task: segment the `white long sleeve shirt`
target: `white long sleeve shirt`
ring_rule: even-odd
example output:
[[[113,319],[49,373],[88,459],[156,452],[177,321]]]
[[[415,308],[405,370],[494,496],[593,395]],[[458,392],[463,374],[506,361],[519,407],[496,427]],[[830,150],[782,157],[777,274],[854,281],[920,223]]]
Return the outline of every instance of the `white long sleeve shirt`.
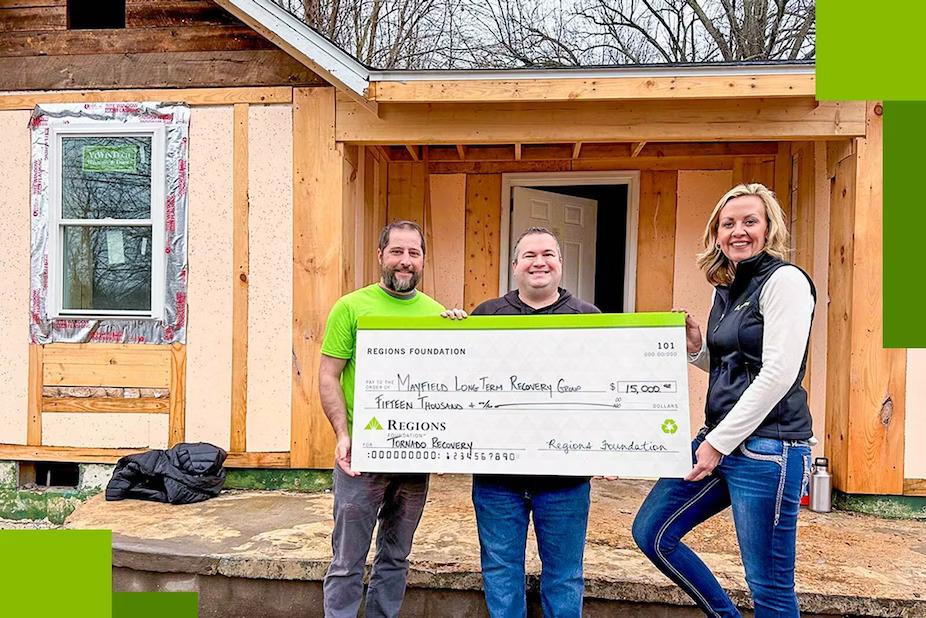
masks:
[[[810,285],[803,273],[793,266],[783,266],[775,271],[766,282],[759,297],[759,309],[764,321],[762,348],[762,367],[758,374],[726,416],[704,439],[724,455],[728,455],[753,433],[773,408],[787,393],[797,378],[807,345],[814,306]],[[708,372],[711,364],[704,334],[701,349],[697,354],[689,354],[689,362]]]

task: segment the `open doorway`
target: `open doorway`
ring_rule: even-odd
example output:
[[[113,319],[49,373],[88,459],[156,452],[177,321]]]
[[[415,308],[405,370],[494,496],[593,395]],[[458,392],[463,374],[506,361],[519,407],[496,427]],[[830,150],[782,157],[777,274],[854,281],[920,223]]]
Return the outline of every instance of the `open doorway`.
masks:
[[[511,252],[518,237],[526,227],[539,226],[549,228],[560,238],[564,260],[563,286],[579,297],[593,303],[606,313],[632,312],[634,308],[636,267],[635,263],[638,209],[638,172],[567,172],[563,173],[509,174],[503,175],[500,283],[500,290],[511,290],[510,269]]]

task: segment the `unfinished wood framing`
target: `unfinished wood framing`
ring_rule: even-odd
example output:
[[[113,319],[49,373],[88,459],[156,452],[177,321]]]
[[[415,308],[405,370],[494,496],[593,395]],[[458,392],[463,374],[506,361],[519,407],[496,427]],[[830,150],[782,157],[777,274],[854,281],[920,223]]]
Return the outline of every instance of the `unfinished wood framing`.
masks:
[[[904,485],[903,494],[910,496],[926,496],[926,479],[904,479]]]
[[[640,142],[657,135],[664,141],[730,141],[832,139],[865,135],[865,102],[817,102],[811,96],[804,99],[765,99],[698,101],[677,100],[610,103],[588,102],[565,102],[552,107],[539,103],[458,104],[382,104],[377,117],[348,97],[338,96],[336,140],[372,144],[430,143],[443,144],[477,144],[531,142],[552,142],[565,143],[603,141]]]
[[[171,447],[185,440],[186,381],[186,346],[176,343],[170,346],[170,370],[169,395],[168,446]]]
[[[30,344],[29,349],[28,400],[27,435],[27,445],[40,445],[42,441],[42,423],[41,414],[43,378],[43,346],[36,344]]]
[[[232,351],[230,452],[246,452],[248,376],[248,303],[249,281],[249,223],[248,166],[249,162],[248,141],[248,126],[249,104],[235,104],[233,118],[233,238],[232,307]]]
[[[343,157],[334,139],[335,117],[335,96],[333,88],[295,89],[293,108],[294,151],[293,170],[293,333],[291,466],[297,468],[315,467],[330,468],[333,463],[334,435],[323,412],[318,395],[318,368],[325,321],[328,311],[342,293],[342,275],[345,258],[342,248],[343,208]]]
[[[855,151],[836,163],[831,205],[827,382],[826,451],[833,464],[835,487],[848,493],[903,494],[903,482],[906,351],[882,348],[882,278],[880,257],[882,249],[882,123],[873,103],[868,103],[868,138],[856,140]]]
[[[643,171],[640,175],[639,215],[636,263],[646,271],[646,281],[636,284],[635,312],[655,311],[666,311],[672,309],[675,260],[678,171]]]
[[[469,175],[466,182],[465,239],[466,279],[464,285],[463,308],[467,311],[472,311],[475,306],[484,300],[498,295],[499,264],[500,236],[501,174]]]
[[[370,87],[370,98],[381,103],[413,103],[422,101],[448,103],[476,103],[514,101],[528,102],[549,101],[596,101],[622,99],[688,99],[806,97],[815,95],[815,74],[810,73],[803,75],[764,75],[677,77],[608,77],[589,79],[475,80],[407,81],[373,82]]]
[[[0,94],[0,111],[15,110],[32,110],[37,104],[48,103],[79,103],[141,101],[174,101],[193,106],[210,106],[240,103],[261,104],[288,104],[292,102],[292,87],[243,87],[241,88],[193,88],[171,89],[124,89],[100,91],[96,90],[78,90],[70,92],[40,92],[24,94]]]
[[[109,397],[101,398],[63,397],[43,397],[42,402],[42,412],[47,413],[61,412],[70,413],[145,413],[166,414],[170,412],[170,402],[168,398],[141,397],[137,398],[117,398]]]

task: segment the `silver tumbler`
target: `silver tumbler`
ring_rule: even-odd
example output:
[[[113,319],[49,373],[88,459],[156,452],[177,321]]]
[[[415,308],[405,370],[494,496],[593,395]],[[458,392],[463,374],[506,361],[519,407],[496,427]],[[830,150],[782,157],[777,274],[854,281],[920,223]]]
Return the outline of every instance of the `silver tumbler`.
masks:
[[[828,459],[824,456],[815,458],[810,479],[809,491],[810,495],[809,505],[809,509],[816,512],[830,512],[832,508],[832,478],[828,468]]]

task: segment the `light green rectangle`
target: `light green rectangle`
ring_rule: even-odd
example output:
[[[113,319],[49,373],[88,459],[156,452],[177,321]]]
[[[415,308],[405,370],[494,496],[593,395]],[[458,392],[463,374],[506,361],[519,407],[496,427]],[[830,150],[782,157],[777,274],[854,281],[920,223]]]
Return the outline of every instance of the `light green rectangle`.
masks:
[[[659,327],[684,326],[685,321],[684,312],[655,312],[648,313],[613,314],[535,315],[474,316],[462,320],[452,320],[440,317],[416,317],[412,318],[364,316],[358,319],[358,330],[502,330],[551,329],[596,328]]]
[[[112,146],[92,145],[82,147],[82,172],[112,172],[133,173],[137,171],[138,153],[138,147],[134,145]]]

